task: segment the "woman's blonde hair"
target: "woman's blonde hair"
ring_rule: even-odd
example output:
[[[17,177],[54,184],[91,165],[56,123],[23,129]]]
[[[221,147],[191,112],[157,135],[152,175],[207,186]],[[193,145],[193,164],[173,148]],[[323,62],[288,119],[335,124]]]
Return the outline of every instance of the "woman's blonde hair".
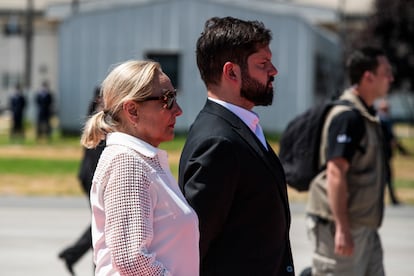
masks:
[[[95,148],[100,142],[106,138],[106,134],[115,131],[119,131],[122,124],[119,114],[122,109],[125,102],[131,100],[139,101],[145,99],[153,93],[153,85],[155,76],[162,71],[159,63],[152,61],[147,61],[129,60],[118,65],[111,71],[102,83],[101,88],[101,92],[103,103],[103,110],[89,117],[84,127],[81,139],[81,144],[87,148]]]

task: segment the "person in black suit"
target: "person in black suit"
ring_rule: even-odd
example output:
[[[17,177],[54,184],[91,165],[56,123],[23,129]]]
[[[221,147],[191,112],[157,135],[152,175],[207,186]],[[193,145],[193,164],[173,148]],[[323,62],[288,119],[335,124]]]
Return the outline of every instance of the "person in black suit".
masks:
[[[13,140],[17,138],[24,139],[25,134],[24,131],[24,126],[23,121],[24,117],[24,113],[26,106],[26,99],[24,95],[20,84],[18,82],[15,87],[15,91],[13,95],[11,96],[10,101],[10,109],[12,113],[12,123],[11,134],[10,136]]]
[[[88,203],[90,196],[90,191],[95,170],[101,154],[106,144],[103,139],[98,146],[90,149],[84,147],[83,155],[78,176],[83,191],[88,197]],[[59,253],[58,257],[64,261],[69,272],[74,275],[73,266],[88,250],[92,248],[92,242],[91,225],[89,225],[75,243],[67,247]],[[102,110],[102,100],[100,94],[100,86],[97,86],[94,91],[94,96],[88,108],[88,117],[99,111]]]
[[[278,71],[271,62],[272,55],[269,45],[272,37],[271,32],[259,21],[245,21],[231,17],[219,18],[215,17],[206,21],[204,30],[197,42],[196,54],[198,67],[202,78],[207,88],[208,100],[189,130],[179,163],[179,185],[187,200],[199,216],[200,238],[200,275],[295,275],[289,235],[289,229],[291,220],[284,171],[278,158],[266,140],[260,127],[258,115],[252,111],[254,106],[271,105],[273,100],[273,91],[272,82]]]
[[[406,156],[410,154],[400,142],[397,137],[394,133],[393,125],[393,121],[390,115],[390,106],[388,102],[384,97],[378,101],[377,106],[377,113],[380,119],[381,127],[382,127],[384,143],[383,143],[386,161],[386,180],[390,198],[391,204],[396,206],[401,204],[401,203],[396,194],[394,187],[394,177],[392,165],[392,159],[394,154],[394,150],[398,150],[399,153]]]
[[[36,138],[38,141],[42,137],[46,137],[50,142],[52,129],[50,120],[53,114],[52,113],[53,98],[52,93],[49,87],[49,83],[43,80],[41,88],[36,95],[35,100],[38,110],[37,115]]]

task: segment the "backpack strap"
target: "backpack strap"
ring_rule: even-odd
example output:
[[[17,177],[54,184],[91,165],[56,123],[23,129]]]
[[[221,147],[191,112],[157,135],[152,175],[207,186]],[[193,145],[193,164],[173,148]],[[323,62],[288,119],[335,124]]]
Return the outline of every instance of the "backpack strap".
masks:
[[[326,168],[326,153],[328,144],[327,139],[328,141],[328,133],[329,127],[334,117],[338,115],[343,112],[351,110],[356,110],[349,101],[341,100],[339,100],[334,102],[334,104],[331,109],[328,113],[325,119],[325,121],[322,129],[319,153],[319,165],[322,171]]]

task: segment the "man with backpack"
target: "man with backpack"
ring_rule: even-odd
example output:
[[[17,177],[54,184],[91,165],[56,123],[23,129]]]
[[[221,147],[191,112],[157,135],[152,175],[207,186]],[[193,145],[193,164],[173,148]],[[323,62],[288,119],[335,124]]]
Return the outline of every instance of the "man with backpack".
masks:
[[[308,230],[313,246],[312,275],[384,275],[383,258],[381,242],[378,232],[383,216],[385,173],[385,158],[382,149],[382,134],[380,122],[373,106],[376,99],[386,96],[393,80],[392,69],[387,58],[382,50],[370,47],[365,47],[352,53],[347,63],[347,67],[352,87],[344,91],[339,100],[349,101],[350,105],[336,105],[331,108],[326,115],[321,134],[319,163],[324,169],[312,181],[309,188],[309,198],[307,206],[307,220]]]

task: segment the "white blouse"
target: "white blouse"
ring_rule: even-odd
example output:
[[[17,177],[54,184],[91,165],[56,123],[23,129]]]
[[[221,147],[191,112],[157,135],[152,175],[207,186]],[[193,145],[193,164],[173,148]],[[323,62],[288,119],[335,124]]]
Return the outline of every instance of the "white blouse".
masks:
[[[145,142],[127,134],[117,132],[108,134],[107,139],[107,145],[100,158],[94,177],[90,196],[92,211],[92,235],[94,251],[94,259],[96,266],[95,275],[169,275],[190,276],[199,275],[199,241],[198,220],[194,211],[187,203],[170,171],[166,152],[150,145]]]

